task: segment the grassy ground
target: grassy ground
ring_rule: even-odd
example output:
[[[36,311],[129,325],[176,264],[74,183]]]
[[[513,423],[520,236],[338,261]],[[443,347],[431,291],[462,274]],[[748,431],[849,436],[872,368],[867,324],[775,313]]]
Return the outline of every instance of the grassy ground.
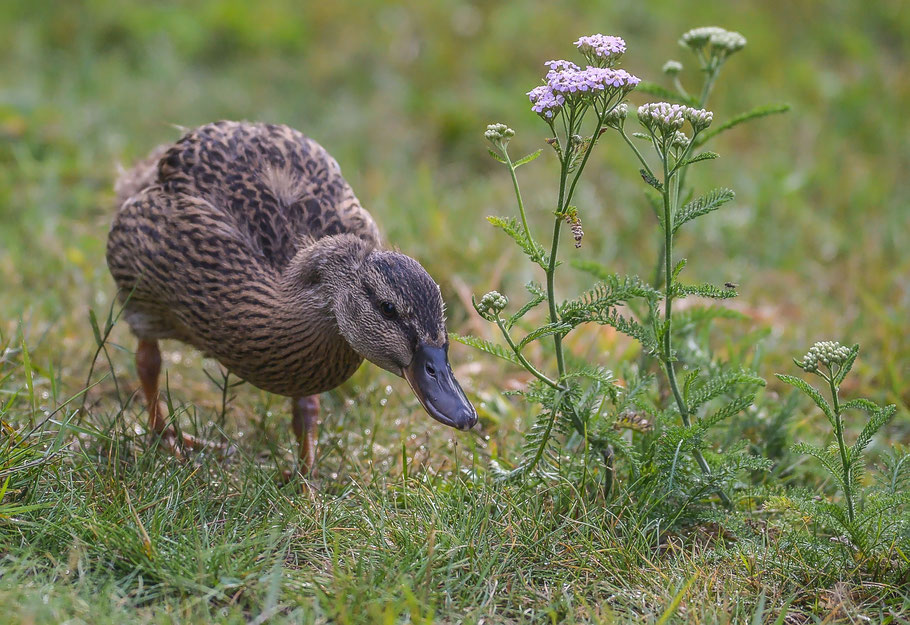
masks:
[[[7,2],[0,32],[0,414],[7,442],[38,427],[0,497],[0,600],[7,622],[451,622],[771,622],[906,621],[910,600],[899,579],[860,584],[834,563],[788,545],[770,519],[742,502],[736,519],[763,528],[747,540],[728,540],[710,524],[673,533],[633,515],[635,508],[577,494],[573,481],[522,489],[493,484],[485,470],[491,457],[513,455],[529,415],[501,394],[526,379],[460,346],[452,347],[456,371],[483,414],[483,430],[464,436],[429,421],[402,382],[367,365],[324,401],[318,480],[306,496],[272,480],[293,456],[286,401],[241,385],[223,406],[218,365],[175,343],[164,348],[170,399],[184,428],[233,438],[241,452],[226,463],[207,456],[179,464],[144,438],[128,330],[118,323],[83,396],[95,347],[88,310],[105,319],[115,292],[103,259],[117,163],[129,163],[188,127],[222,117],[281,122],[302,129],[330,149],[390,243],[420,260],[442,285],[453,331],[489,333],[469,307],[470,294],[496,288],[512,293],[533,276],[483,217],[511,211],[509,181],[487,156],[481,139],[485,123],[504,120],[517,130],[516,151],[536,149],[544,135],[523,94],[538,81],[543,60],[568,56],[576,36],[596,31],[622,35],[630,44],[625,67],[655,82],[666,58],[686,59],[674,40],[689,27],[716,23],[745,33],[750,45],[726,68],[712,108],[726,116],[763,102],[790,102],[792,113],[729,133],[714,148],[723,155],[704,175],[737,189],[737,205],[679,242],[693,276],[715,283],[737,281],[751,323],[730,332],[760,332],[761,375],[794,371],[791,359],[816,339],[834,338],[864,345],[857,376],[848,391],[899,405],[898,416],[875,443],[880,450],[910,439],[908,236],[907,66],[910,13],[900,3],[686,3],[576,3],[314,3],[197,1],[191,10],[170,4]],[[635,184],[636,168],[619,149],[603,149],[579,198],[587,233],[581,254],[625,271],[647,275],[658,243],[651,216]],[[542,159],[522,171],[533,224],[544,227],[552,200],[552,163]],[[634,355],[623,342],[604,332],[592,343],[572,342],[576,354],[608,349],[607,365]],[[819,415],[806,410],[789,424],[783,439],[820,438]],[[828,489],[808,468],[794,465],[793,482]],[[569,296],[582,284],[569,268],[560,290]]]

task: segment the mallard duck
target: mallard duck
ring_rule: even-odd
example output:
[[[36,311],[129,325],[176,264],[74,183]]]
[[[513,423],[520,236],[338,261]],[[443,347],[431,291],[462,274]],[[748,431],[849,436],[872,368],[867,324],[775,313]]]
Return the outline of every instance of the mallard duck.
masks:
[[[149,158],[121,175],[116,187],[118,207],[107,242],[107,261],[124,306],[124,318],[138,341],[136,367],[148,408],[150,430],[163,437],[177,454],[181,445],[197,449],[203,442],[185,434],[181,444],[163,414],[157,391],[161,362],[158,340],[177,339],[220,361],[231,373],[266,391],[292,398],[292,426],[299,444],[299,469],[306,474],[314,467],[317,437],[318,395],[345,382],[365,359],[407,380],[426,412],[436,420],[463,431],[474,426],[478,416],[454,376],[449,363],[443,301],[438,285],[414,258],[381,248],[378,228],[342,176],[339,165],[322,146],[294,129],[281,125],[221,121],[190,130],[175,144],[158,148]]]

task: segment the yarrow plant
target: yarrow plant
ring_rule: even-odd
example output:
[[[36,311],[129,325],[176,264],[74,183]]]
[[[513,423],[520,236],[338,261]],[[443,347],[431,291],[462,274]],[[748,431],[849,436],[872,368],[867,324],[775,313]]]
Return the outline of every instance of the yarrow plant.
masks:
[[[696,362],[682,383],[675,373],[682,356],[674,341],[674,301],[689,296],[725,299],[736,295],[734,288],[683,284],[679,279],[686,260],[674,260],[673,239],[683,224],[716,210],[734,197],[732,191],[720,187],[685,203],[684,179],[689,166],[718,156],[699,149],[709,138],[744,121],[785,109],[756,109],[710,131],[715,115],[704,106],[722,64],[746,43],[739,34],[710,27],[687,32],[680,43],[694,52],[705,75],[701,99],[693,100],[679,82],[682,63],[671,61],[663,69],[677,82],[677,93],[645,82],[617,65],[628,49],[623,38],[598,34],[581,37],[574,43],[587,64],[584,68],[569,60],[549,60],[543,82],[527,92],[531,110],[546,124],[559,172],[552,232],[547,247],[537,241],[530,228],[516,170],[540,156],[542,149],[513,161],[508,149],[515,133],[502,123],[488,126],[485,133],[491,156],[508,167],[516,198],[518,217],[489,217],[489,221],[510,236],[542,271],[545,284],[527,283],[530,299],[511,311],[510,300],[495,290],[474,301],[479,315],[499,328],[505,346],[472,336],[458,339],[522,367],[536,378],[520,395],[542,408],[526,437],[523,452],[511,468],[493,465],[504,479],[534,474],[545,477],[560,467],[559,442],[597,451],[606,463],[604,477],[608,493],[613,483],[615,449],[621,450],[630,461],[633,475],[658,475],[667,491],[691,502],[715,494],[725,503],[731,502],[723,487],[740,469],[767,467],[763,460],[730,450],[709,462],[704,453],[711,427],[752,405],[755,390],[765,381],[747,371],[727,369],[722,363],[710,362],[703,375]],[[580,180],[595,146],[611,135],[624,143],[640,166],[641,177],[657,195],[652,202],[661,231],[662,248],[655,279],[649,283],[634,276],[621,276],[591,262],[578,265],[600,279],[592,288],[573,299],[559,300],[555,292],[562,227],[567,224],[577,247],[581,246],[583,209],[572,205]],[[643,353],[652,356],[662,369],[671,404],[663,405],[648,366],[627,373],[621,385],[602,364],[576,362],[563,348],[564,336],[588,323],[608,325],[640,342]],[[638,88],[672,98],[639,106],[635,117],[643,132],[626,133],[630,109],[625,99]],[[531,344],[549,345],[556,371],[543,364],[530,362],[524,350]],[[525,315],[542,304],[547,308],[547,323],[527,329]],[[650,159],[640,146],[651,147]],[[696,468],[690,469],[685,457],[691,458]],[[710,310],[700,317],[710,320]],[[524,337],[515,333],[525,327]]]
[[[809,493],[799,493],[775,500],[782,507],[795,509],[832,533],[836,543],[845,547],[853,554],[865,557],[873,556],[883,547],[889,550],[901,524],[900,516],[886,519],[885,515],[910,504],[910,493],[905,489],[910,483],[910,477],[900,471],[900,465],[910,461],[910,456],[905,455],[892,463],[897,467],[879,488],[863,489],[861,479],[866,465],[865,452],[873,437],[896,413],[896,405],[881,407],[862,397],[844,402],[840,397],[840,387],[853,366],[859,351],[859,346],[846,347],[837,342],[823,341],[814,344],[802,358],[794,361],[801,369],[820,378],[831,398],[830,404],[821,392],[801,378],[779,374],[778,378],[805,393],[825,416],[833,431],[834,443],[825,449],[803,442],[795,445],[793,451],[816,458],[843,494],[843,502],[830,501]],[[868,418],[852,446],[848,444],[844,416],[849,410],[865,413]]]

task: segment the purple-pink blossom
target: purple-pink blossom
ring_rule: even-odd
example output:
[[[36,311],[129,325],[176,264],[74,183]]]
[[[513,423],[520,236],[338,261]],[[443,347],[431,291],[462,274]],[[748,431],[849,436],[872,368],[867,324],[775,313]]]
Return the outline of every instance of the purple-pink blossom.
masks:
[[[557,111],[561,108],[565,101],[565,96],[555,94],[549,85],[541,85],[533,89],[527,93],[532,104],[532,111],[547,119],[551,119]]]
[[[611,64],[620,58],[626,52],[626,45],[624,40],[619,37],[600,34],[595,34],[588,36],[583,36],[578,39],[575,44],[585,57],[591,61],[600,60],[605,62]]]
[[[545,77],[545,84],[536,87],[527,93],[532,104],[532,110],[546,119],[551,119],[566,103],[573,104],[579,102],[591,103],[596,96],[606,95],[607,99],[616,95],[623,96],[639,84],[640,79],[624,70],[603,66],[612,64],[625,50],[625,42],[620,38],[601,35],[593,35],[579,39],[576,43],[592,64],[583,69],[569,60],[551,60],[544,63],[549,70]],[[610,62],[603,63],[605,59]]]
[[[570,61],[564,60],[551,60],[544,63],[550,70],[558,71],[565,70],[572,70],[576,71],[580,69],[576,64]]]

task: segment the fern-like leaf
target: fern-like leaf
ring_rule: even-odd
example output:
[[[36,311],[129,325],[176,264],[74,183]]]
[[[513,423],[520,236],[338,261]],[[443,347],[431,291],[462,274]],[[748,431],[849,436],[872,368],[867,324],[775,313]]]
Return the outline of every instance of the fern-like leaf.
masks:
[[[481,338],[469,335],[459,335],[455,333],[450,333],[450,338],[460,343],[473,347],[496,357],[517,365],[521,366],[521,363],[512,351],[500,345]]]
[[[559,307],[559,316],[564,322],[576,325],[588,321],[594,321],[599,322],[610,310],[635,298],[643,298],[654,301],[660,297],[660,293],[635,276],[622,276],[615,274],[605,274],[602,281],[576,298],[563,302]],[[580,263],[576,266],[592,271],[597,271],[596,264],[586,263]]]
[[[527,256],[533,261],[543,266],[547,262],[546,258],[547,254],[545,250],[540,244],[528,240],[517,219],[513,217],[504,218],[493,216],[488,216],[487,219],[493,226],[499,228],[515,241]]]
[[[731,189],[725,188],[715,188],[708,192],[708,193],[693,200],[684,205],[674,216],[672,229],[674,233],[685,223],[700,216],[707,214],[716,210],[726,203],[734,199],[735,194]]]
[[[685,285],[678,283],[674,283],[672,289],[673,296],[681,297],[693,295],[695,296],[716,299],[729,299],[737,296],[737,292],[733,289],[719,288],[711,284],[691,285]]]
[[[651,354],[655,354],[659,353],[660,349],[657,339],[652,330],[630,318],[620,315],[615,309],[607,314],[591,319],[594,322],[613,327],[618,331],[637,340],[642,346],[646,353]]]
[[[533,161],[539,157],[543,149],[539,149],[534,152],[528,154],[513,163],[513,168],[517,169],[519,167]]]
[[[736,398],[709,415],[701,419],[697,422],[696,426],[706,431],[720,422],[733,416],[746,409],[754,403],[755,394],[750,394]]]
[[[740,114],[708,131],[700,133],[695,142],[696,147],[702,145],[712,138],[726,131],[746,122],[771,115],[783,113],[789,111],[791,105],[785,104],[771,104],[757,107],[749,111]]]
[[[875,517],[906,505],[910,505],[910,493],[896,493],[875,497],[866,502],[861,515],[857,519],[856,526],[862,526],[872,521]]]
[[[564,335],[570,331],[573,327],[571,324],[560,322],[549,323],[537,328],[521,339],[517,346],[519,352],[528,344],[543,337],[557,334]]]
[[[587,365],[578,370],[570,372],[566,376],[567,379],[576,378],[584,378],[601,384],[607,387],[615,389],[615,378],[612,371],[601,366],[595,365]]]
[[[831,476],[838,484],[843,491],[845,487],[843,472],[843,468],[839,463],[837,456],[829,451],[804,442],[800,442],[793,445],[791,449],[795,454],[808,455],[817,459]]]
[[[833,428],[837,429],[834,413],[831,407],[828,403],[816,389],[800,378],[793,376],[782,374],[776,374],[776,377],[782,381],[800,390],[807,395],[808,395],[824,414]]]
[[[718,158],[720,156],[715,152],[707,151],[696,155],[684,161],[675,167],[677,169],[682,167],[686,167],[692,164],[707,160],[713,160]]]
[[[704,404],[727,393],[737,386],[753,387],[760,387],[765,385],[764,379],[747,370],[722,371],[722,372],[697,385],[693,383],[688,404],[689,412],[694,414]]]
[[[860,457],[862,453],[871,441],[876,432],[888,422],[893,417],[896,412],[896,405],[893,404],[880,409],[877,408],[869,420],[864,427],[851,449],[851,456],[856,458]]]
[[[859,344],[854,344],[850,349],[849,355],[839,369],[837,374],[834,379],[834,385],[839,386],[850,371],[857,357],[859,350]]]
[[[498,153],[490,148],[488,148],[488,152],[491,157],[495,160],[503,164],[506,164],[506,160]]]

